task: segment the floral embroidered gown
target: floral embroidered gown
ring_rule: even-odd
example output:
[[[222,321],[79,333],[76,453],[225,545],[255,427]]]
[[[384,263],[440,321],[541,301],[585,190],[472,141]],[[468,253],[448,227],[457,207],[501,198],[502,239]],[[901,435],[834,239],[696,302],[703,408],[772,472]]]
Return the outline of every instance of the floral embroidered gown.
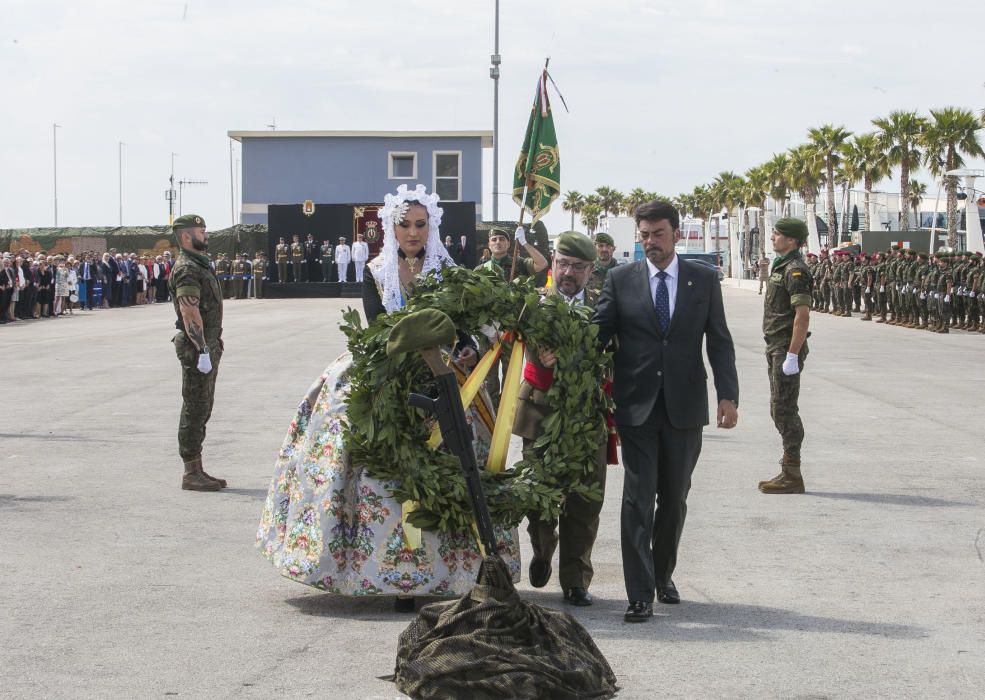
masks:
[[[330,365],[307,392],[291,422],[277,460],[257,533],[257,545],[284,577],[334,593],[349,595],[377,595],[384,594],[458,596],[470,591],[475,581],[481,556],[472,532],[450,533],[420,531],[420,546],[412,548],[403,534],[401,503],[392,498],[388,483],[371,477],[349,458],[342,439],[342,425],[350,383],[347,372],[352,360],[346,353]],[[477,463],[485,463],[491,431],[489,403],[483,391],[467,412],[476,431]],[[519,581],[520,559],[516,529],[496,528],[500,554],[508,564],[515,581]]]

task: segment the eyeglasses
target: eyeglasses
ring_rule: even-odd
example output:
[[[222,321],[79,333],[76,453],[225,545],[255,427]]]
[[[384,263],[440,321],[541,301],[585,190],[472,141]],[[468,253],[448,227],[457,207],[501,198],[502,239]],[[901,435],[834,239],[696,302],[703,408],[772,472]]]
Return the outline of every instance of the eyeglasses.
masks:
[[[554,261],[559,271],[569,270],[577,273],[581,273],[587,270],[591,264],[587,263],[572,263],[560,261]]]

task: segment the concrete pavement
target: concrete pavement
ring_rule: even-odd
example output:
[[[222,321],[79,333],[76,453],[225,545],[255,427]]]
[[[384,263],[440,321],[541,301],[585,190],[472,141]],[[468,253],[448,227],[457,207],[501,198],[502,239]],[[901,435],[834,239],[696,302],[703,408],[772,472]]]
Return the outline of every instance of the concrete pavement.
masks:
[[[270,697],[393,698],[399,693],[378,677],[392,672],[397,636],[410,619],[393,613],[391,600],[340,599],[280,578],[252,546],[275,455],[295,406],[310,382],[344,347],[339,310],[359,300],[269,300],[229,302],[217,405],[205,444],[206,469],[231,483],[222,494],[182,493],[175,444],[179,376],[171,343],[173,312],[166,304],[0,327],[0,349],[4,362],[0,465],[0,697]],[[736,345],[741,391],[739,426],[730,432],[707,428],[675,576],[684,603],[660,607],[649,624],[626,625],[618,533],[621,468],[611,468],[596,555],[595,607],[572,611],[592,634],[618,675],[623,697],[978,697],[985,684],[985,465],[982,452],[985,337],[957,332],[944,336],[822,315],[812,318],[811,350],[802,384],[802,413],[808,430],[803,463],[808,495],[763,496],[755,483],[776,474],[780,443],[770,421],[756,289],[728,287],[725,300]],[[544,590],[519,585],[525,598],[544,605],[561,606],[555,578]]]

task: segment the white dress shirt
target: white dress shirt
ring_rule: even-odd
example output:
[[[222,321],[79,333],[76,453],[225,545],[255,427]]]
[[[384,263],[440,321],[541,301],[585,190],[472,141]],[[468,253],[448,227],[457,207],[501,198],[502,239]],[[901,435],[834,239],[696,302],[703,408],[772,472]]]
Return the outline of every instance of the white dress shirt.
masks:
[[[664,271],[668,274],[663,280],[667,287],[669,299],[669,309],[670,317],[672,320],[674,314],[677,288],[677,284],[679,277],[679,259],[675,252],[671,262]],[[649,273],[649,280],[651,299],[654,303],[654,307],[658,280],[657,274],[659,270],[648,258],[645,258]]]

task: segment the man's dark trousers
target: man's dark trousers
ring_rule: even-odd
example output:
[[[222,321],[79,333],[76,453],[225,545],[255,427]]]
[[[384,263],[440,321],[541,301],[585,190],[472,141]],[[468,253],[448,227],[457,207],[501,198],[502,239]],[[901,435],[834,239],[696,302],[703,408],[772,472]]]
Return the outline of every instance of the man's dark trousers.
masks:
[[[675,429],[668,421],[664,396],[661,391],[649,416],[643,424],[637,426],[617,425],[621,441],[624,481],[621,515],[621,536],[623,567],[628,600],[652,600],[655,587],[664,585],[670,580],[676,565],[678,547],[687,511],[686,499],[691,485],[691,477],[700,453],[702,442],[702,428]],[[640,554],[649,550],[652,543],[652,559]]]

